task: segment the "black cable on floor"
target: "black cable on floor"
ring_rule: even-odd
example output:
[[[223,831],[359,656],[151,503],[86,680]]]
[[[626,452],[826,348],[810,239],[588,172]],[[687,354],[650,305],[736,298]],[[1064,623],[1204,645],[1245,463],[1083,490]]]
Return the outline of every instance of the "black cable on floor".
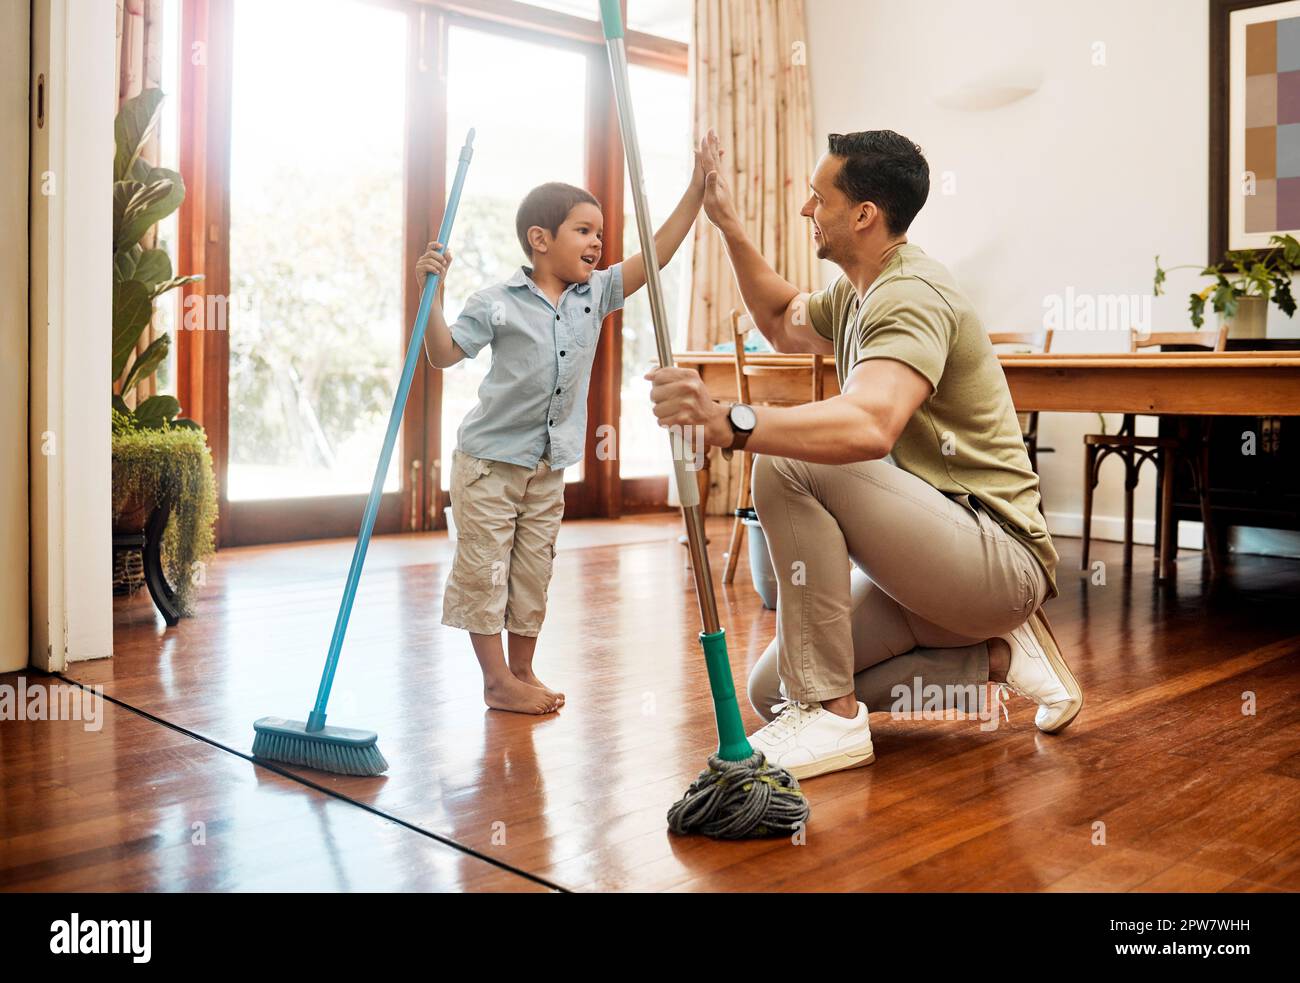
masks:
[[[293,781],[397,824],[467,855],[514,874],[557,893],[568,893],[572,892],[539,876],[457,842],[445,836],[419,826],[377,808],[355,800],[271,762],[263,761],[129,704],[106,693],[98,694],[108,702],[177,732],[243,759],[257,767],[264,768]],[[51,675],[85,691],[89,689],[88,685],[58,672]]]

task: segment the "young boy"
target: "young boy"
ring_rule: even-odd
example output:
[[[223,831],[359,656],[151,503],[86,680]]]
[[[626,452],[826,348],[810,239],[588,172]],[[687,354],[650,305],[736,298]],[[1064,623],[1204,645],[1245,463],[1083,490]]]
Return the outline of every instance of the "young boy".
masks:
[[[532,661],[543,618],[564,501],[564,469],[581,459],[585,440],[587,395],[593,359],[604,319],[645,283],[645,264],[639,253],[605,270],[596,270],[603,248],[601,208],[592,194],[570,185],[550,182],[531,190],[518,208],[515,230],[529,263],[504,282],[473,293],[453,325],[446,325],[439,298],[431,307],[427,336],[429,358],[443,369],[492,346],[492,363],[478,393],[478,403],[462,421],[452,459],[451,498],[458,538],[452,569],[445,590],[442,624],[467,630],[483,674],[485,703],[491,708],[533,714],[551,713],[564,703],[564,694],[550,689],[534,674]],[[694,222],[703,199],[705,179],[701,143],[689,187],[654,239],[661,267],[670,260]],[[453,257],[434,241],[415,267],[419,273],[445,273]],[[508,653],[501,643],[502,628],[508,634]]]

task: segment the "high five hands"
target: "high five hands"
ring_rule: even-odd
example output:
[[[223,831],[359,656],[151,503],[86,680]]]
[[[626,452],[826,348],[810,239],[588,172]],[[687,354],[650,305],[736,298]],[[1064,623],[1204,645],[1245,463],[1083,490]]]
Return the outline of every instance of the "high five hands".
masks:
[[[701,140],[699,148],[696,152],[697,168],[702,168],[704,173],[704,211],[710,222],[720,229],[728,223],[736,221],[737,216],[729,185],[721,171],[721,165],[725,152],[721,147],[716,131],[710,128]]]

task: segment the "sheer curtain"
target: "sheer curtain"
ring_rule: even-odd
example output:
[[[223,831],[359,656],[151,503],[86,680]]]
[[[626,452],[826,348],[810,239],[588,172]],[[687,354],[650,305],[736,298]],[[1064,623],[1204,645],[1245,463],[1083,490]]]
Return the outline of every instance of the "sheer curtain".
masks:
[[[804,290],[814,286],[815,253],[806,220],[799,216],[815,160],[812,127],[803,0],[695,0],[691,48],[691,74],[696,140],[712,125],[726,150],[723,165],[748,235],[777,272]],[[742,304],[720,235],[703,217],[695,229],[687,348],[703,351],[731,338],[729,311]],[[730,514],[737,497],[740,459],[728,462],[715,452],[711,464],[711,482],[706,511],[710,514]]]

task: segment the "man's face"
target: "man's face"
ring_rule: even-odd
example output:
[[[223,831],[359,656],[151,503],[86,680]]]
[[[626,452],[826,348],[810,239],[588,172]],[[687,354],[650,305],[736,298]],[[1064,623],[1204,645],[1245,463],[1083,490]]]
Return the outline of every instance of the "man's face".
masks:
[[[818,258],[834,261],[845,256],[851,245],[854,222],[860,207],[859,203],[852,203],[834,183],[843,164],[842,160],[827,153],[820,159],[810,181],[810,195],[799,214],[812,220],[814,241]]]

